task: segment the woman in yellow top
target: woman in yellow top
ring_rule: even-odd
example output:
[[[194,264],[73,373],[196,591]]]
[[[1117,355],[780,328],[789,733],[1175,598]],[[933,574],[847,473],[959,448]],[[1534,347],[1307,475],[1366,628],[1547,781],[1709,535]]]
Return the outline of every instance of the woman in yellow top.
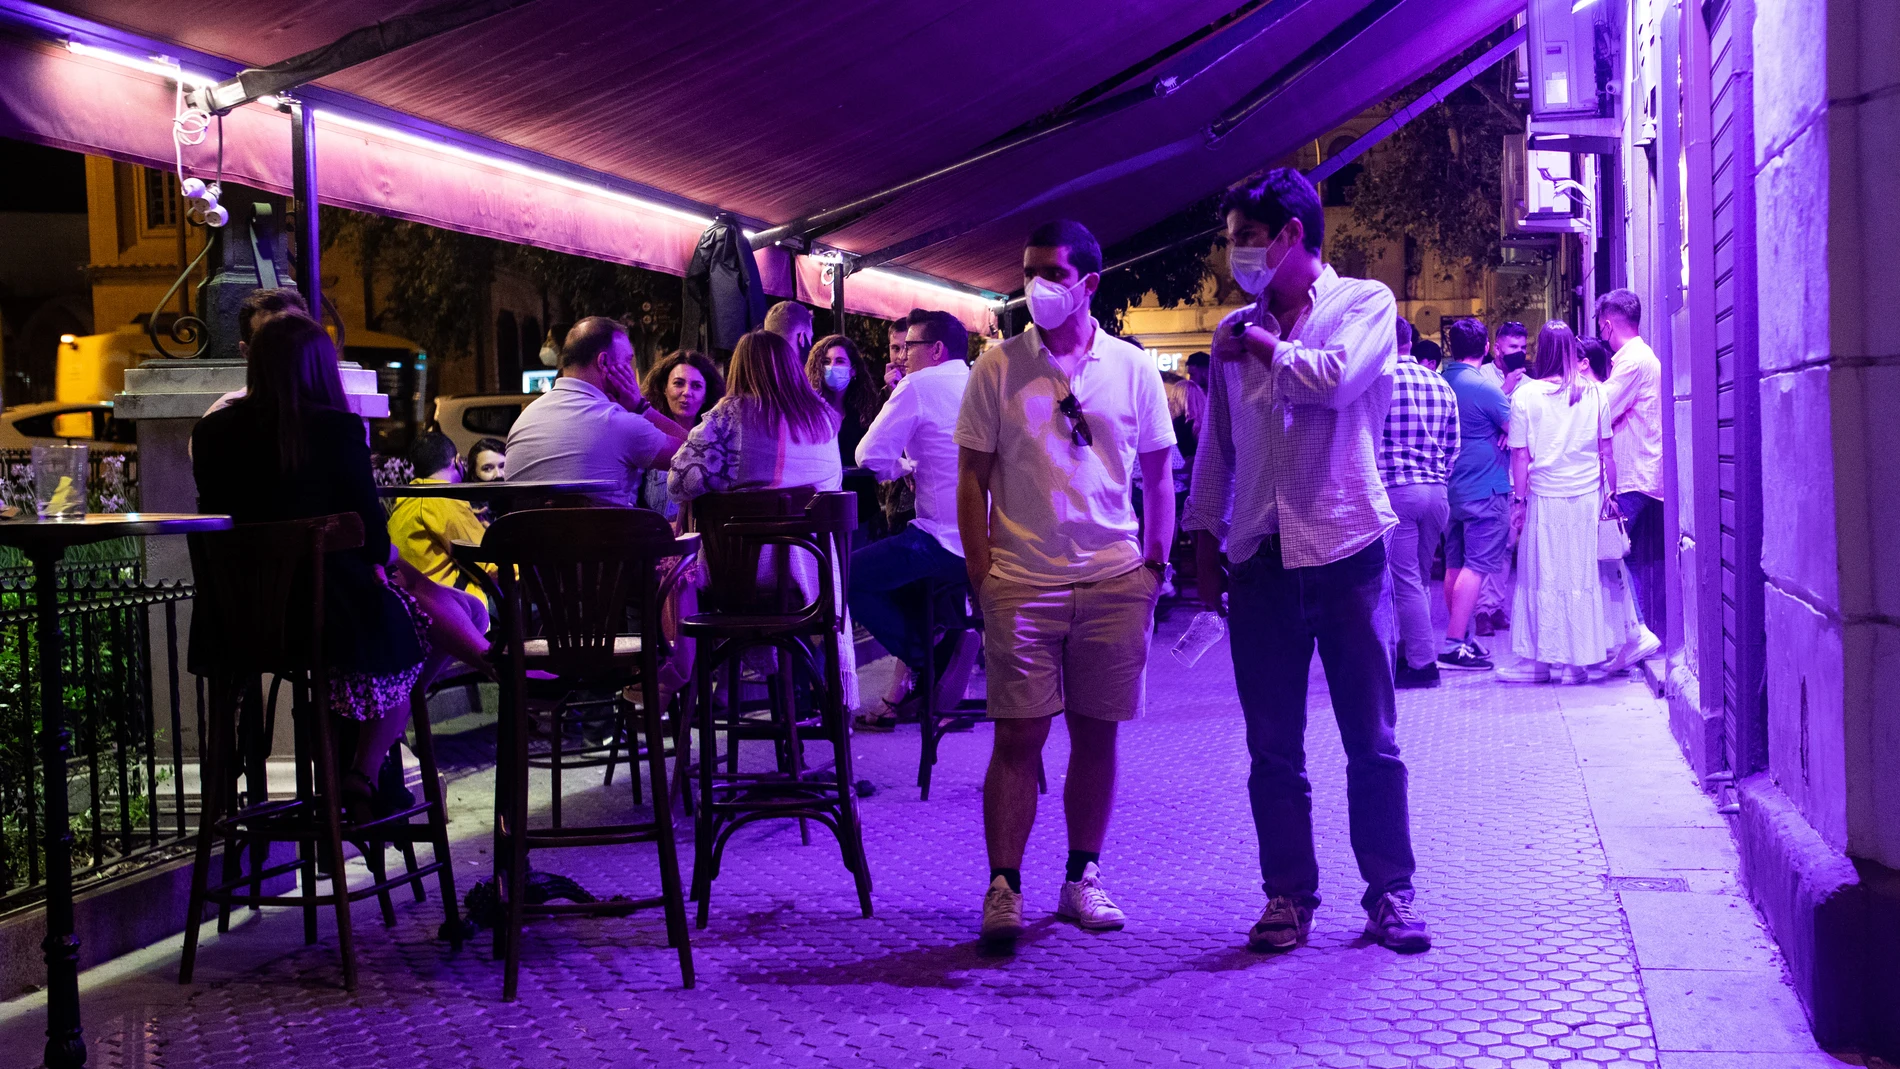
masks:
[[[388,519],[389,538],[403,560],[436,583],[486,598],[479,584],[462,570],[451,555],[453,541],[481,543],[486,527],[468,502],[451,498],[397,497]],[[462,482],[463,472],[454,442],[437,431],[420,435],[409,452],[413,473],[412,486]]]

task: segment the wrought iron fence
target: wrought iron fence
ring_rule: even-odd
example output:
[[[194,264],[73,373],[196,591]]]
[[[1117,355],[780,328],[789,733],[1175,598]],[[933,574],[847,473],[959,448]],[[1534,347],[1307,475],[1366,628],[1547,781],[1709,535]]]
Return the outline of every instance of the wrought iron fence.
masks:
[[[59,568],[59,615],[65,638],[61,676],[71,743],[68,773],[75,884],[78,890],[124,876],[188,852],[196,824],[196,788],[187,789],[186,772],[196,767],[196,753],[187,764],[181,670],[178,606],[193,595],[188,584],[146,582],[138,558],[67,563]],[[35,903],[42,895],[44,808],[39,746],[38,642],[34,627],[37,590],[29,568],[0,569],[0,914]]]

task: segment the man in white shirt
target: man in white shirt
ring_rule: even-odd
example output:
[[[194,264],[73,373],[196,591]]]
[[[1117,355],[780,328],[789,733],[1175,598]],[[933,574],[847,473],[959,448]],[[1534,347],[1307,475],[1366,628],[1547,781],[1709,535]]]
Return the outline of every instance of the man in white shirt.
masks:
[[[1207,432],[1201,438],[1184,527],[1197,531],[1197,579],[1205,606],[1221,612],[1223,586],[1231,586],[1232,655],[1252,765],[1248,784],[1268,905],[1248,936],[1253,949],[1289,951],[1306,939],[1319,898],[1304,747],[1310,662],[1317,645],[1345,750],[1352,845],[1365,880],[1366,935],[1398,951],[1421,951],[1430,947],[1430,930],[1414,911],[1406,770],[1396,740],[1392,603],[1384,536],[1397,522],[1377,467],[1396,359],[1396,305],[1382,283],[1340,277],[1322,261],[1324,210],[1312,184],[1296,170],[1277,167],[1254,184],[1229,191],[1222,204],[1235,282],[1257,300],[1226,318],[1215,331]],[[1233,576],[1224,574],[1223,541]]]
[[[1632,548],[1626,558],[1643,627],[1630,649],[1620,650],[1612,662],[1620,669],[1656,653],[1661,645],[1653,630],[1662,626],[1665,605],[1661,404],[1661,372],[1659,358],[1640,336],[1641,304],[1635,292],[1618,288],[1600,296],[1596,306],[1598,333],[1613,351],[1605,414],[1612,430],[1616,477],[1615,502],[1627,525]]]
[[[903,344],[910,372],[898,381],[857,447],[855,460],[885,482],[912,475],[916,486],[916,517],[904,531],[866,545],[852,554],[848,596],[851,613],[902,665],[884,699],[885,709],[856,718],[860,727],[881,732],[895,728],[898,710],[932,650],[935,637],[924,632],[921,581],[934,581],[950,591],[936,608],[935,621],[946,629],[946,646],[939,654],[938,707],[947,707],[960,697],[974,660],[977,645],[962,623],[966,569],[956,515],[957,449],[953,436],[969,375],[967,331],[956,317],[944,311],[911,312]]]
[[[1035,327],[983,353],[972,370],[954,437],[960,449],[957,517],[970,580],[985,617],[987,707],[995,726],[994,747],[984,787],[984,827],[992,878],[984,901],[982,935],[986,941],[1013,940],[1023,929],[1020,863],[1036,816],[1041,755],[1055,713],[1065,713],[1071,747],[1063,798],[1070,850],[1057,916],[1092,930],[1118,930],[1126,921],[1101,884],[1099,861],[1113,800],[1118,726],[1141,712],[1155,603],[1168,572],[1167,555],[1175,520],[1173,493],[1146,493],[1139,522],[1130,498],[1137,465],[1147,487],[1169,487],[1174,436],[1159,370],[1143,350],[1107,334],[1088,311],[1102,268],[1100,245],[1082,224],[1060,220],[1031,233],[1023,258],[1026,299]]]
[[[687,436],[677,422],[648,403],[640,392],[631,363],[633,348],[625,328],[610,318],[595,316],[582,319],[569,330],[561,349],[560,372],[551,389],[524,408],[507,437],[507,481],[574,480],[605,480],[622,488],[607,497],[615,505],[633,506],[642,473],[648,468],[665,468]]]

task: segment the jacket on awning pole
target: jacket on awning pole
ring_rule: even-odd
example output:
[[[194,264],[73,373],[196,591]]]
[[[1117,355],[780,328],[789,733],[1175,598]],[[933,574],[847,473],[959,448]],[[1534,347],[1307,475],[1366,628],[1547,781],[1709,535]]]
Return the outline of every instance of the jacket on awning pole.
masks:
[[[740,336],[763,325],[767,301],[753,251],[736,218],[722,212],[701,236],[684,276],[680,347],[707,352],[723,370]]]

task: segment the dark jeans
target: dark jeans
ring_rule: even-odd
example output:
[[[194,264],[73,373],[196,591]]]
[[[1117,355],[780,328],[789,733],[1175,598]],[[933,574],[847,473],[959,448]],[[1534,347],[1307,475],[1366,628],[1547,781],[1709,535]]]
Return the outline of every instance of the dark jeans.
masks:
[[[920,580],[933,579],[950,585],[935,608],[936,624],[948,630],[961,629],[967,577],[964,559],[945,549],[935,538],[913,525],[895,535],[870,544],[852,553],[847,600],[854,620],[864,625],[885,649],[915,671],[921,671],[931,639],[924,634],[924,605]]]
[[[1406,770],[1396,742],[1391,597],[1383,542],[1376,542],[1349,557],[1320,567],[1283,569],[1276,539],[1269,539],[1254,556],[1233,568],[1230,598],[1231,648],[1251,759],[1249,794],[1259,842],[1264,891],[1316,906],[1319,877],[1312,834],[1310,785],[1306,775],[1304,746],[1309,668],[1317,646],[1346,755],[1350,838],[1367,890],[1361,904],[1369,906],[1385,893],[1410,889],[1415,865],[1410,841]]]
[[[1624,492],[1616,495],[1617,506],[1626,523],[1631,545],[1626,561],[1634,588],[1639,615],[1644,625],[1660,636],[1664,631],[1666,587],[1664,565],[1663,502],[1640,492]]]

